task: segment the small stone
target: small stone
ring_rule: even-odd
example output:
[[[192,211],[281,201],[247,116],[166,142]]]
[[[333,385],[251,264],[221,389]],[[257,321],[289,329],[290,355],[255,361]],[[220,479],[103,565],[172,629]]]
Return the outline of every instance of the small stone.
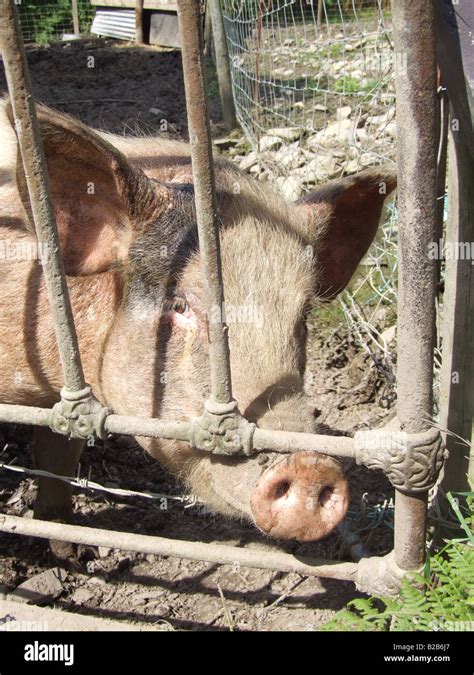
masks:
[[[44,604],[58,597],[64,590],[62,583],[66,577],[66,571],[60,568],[55,567],[32,577],[18,586],[13,592],[10,597],[15,600],[29,604]]]
[[[94,593],[90,590],[85,588],[80,588],[75,591],[71,597],[71,601],[77,605],[82,605],[88,602],[94,597]]]
[[[349,118],[351,113],[351,107],[349,106],[345,106],[338,108],[336,111],[336,117],[339,121],[344,120]]]
[[[330,124],[325,128],[315,134],[308,139],[308,147],[314,147],[332,148],[342,143],[353,143],[356,127],[355,123],[349,119],[340,119],[342,120]]]
[[[160,110],[162,109],[152,107],[149,110],[150,113],[156,115],[165,115],[164,111]]]
[[[219,149],[222,150],[227,150],[238,145],[239,141],[238,139],[227,137],[223,138],[213,140],[213,145]]]
[[[387,346],[391,344],[395,341],[397,333],[397,326],[398,325],[394,324],[383,331],[381,335],[382,337],[385,341],[387,345]]]
[[[104,558],[108,557],[112,550],[112,548],[99,546],[98,548],[98,552],[99,558]]]
[[[357,141],[364,143],[368,141],[369,137],[369,136],[366,129],[364,128],[358,128],[355,133]]]
[[[302,167],[294,170],[293,174],[299,176],[304,184],[310,185],[320,183],[340,173],[335,158],[332,154],[324,154],[320,153],[308,162]]]
[[[294,176],[282,177],[277,178],[277,183],[284,197],[290,201],[294,201],[300,197],[303,191],[301,179],[297,176],[292,175]]]
[[[299,142],[295,142],[288,146],[284,146],[276,152],[273,158],[274,160],[289,170],[295,169],[303,165],[306,161],[306,157],[301,148]]]
[[[147,600],[145,597],[135,596],[130,599],[131,605],[135,607],[138,606],[146,605],[147,604]]]
[[[396,122],[391,122],[385,126],[383,130],[385,134],[395,139],[397,135],[397,126]]]
[[[89,583],[97,585],[106,585],[107,582],[106,582],[104,578],[98,576],[94,576],[89,578]]]
[[[282,145],[283,141],[280,137],[276,136],[265,135],[260,139],[259,144],[259,148],[260,152],[276,149]]]
[[[275,136],[285,141],[292,142],[297,140],[302,136],[302,131],[300,127],[283,127],[279,128],[273,128],[268,130],[267,135],[270,136]]]
[[[380,161],[380,156],[375,153],[369,152],[365,153],[362,153],[360,157],[360,162],[361,166],[366,167],[377,165]]]
[[[258,156],[256,152],[255,151],[251,151],[248,155],[244,157],[242,161],[240,162],[239,167],[241,170],[245,171],[249,170],[252,166],[258,162]]]

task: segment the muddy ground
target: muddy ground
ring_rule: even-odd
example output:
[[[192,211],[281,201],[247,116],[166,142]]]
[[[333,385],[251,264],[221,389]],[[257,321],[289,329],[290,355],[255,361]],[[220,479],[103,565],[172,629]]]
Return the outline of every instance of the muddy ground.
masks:
[[[299,575],[240,568],[79,546],[77,560],[62,564],[67,570],[63,593],[53,601],[55,606],[75,612],[136,622],[150,622],[166,630],[316,630],[349,600],[359,595],[351,583],[303,578]],[[187,133],[180,53],[149,48],[139,49],[102,41],[28,50],[36,99],[76,116],[96,128],[126,135],[159,133],[163,118],[167,120],[167,136],[186,138]],[[328,318],[326,309],[323,322],[317,310],[313,315],[308,343],[308,371],[315,376],[308,379],[308,393],[322,432],[347,435],[357,429],[380,426],[387,415],[393,414],[393,402],[387,394],[387,381],[340,319]],[[185,509],[181,502],[168,501],[168,508],[163,511],[161,502],[134,497],[119,497],[78,489],[75,496],[75,521],[81,525],[205,542],[217,542],[262,549],[278,546],[246,524],[228,521],[196,505]],[[175,495],[181,494],[183,489],[130,439],[122,437],[96,443],[95,447],[87,449],[81,461],[80,475],[102,484]],[[382,554],[392,547],[392,490],[382,475],[344,462],[352,490],[350,521],[373,554]],[[8,535],[0,535],[0,590],[9,592],[26,579],[57,564],[44,542]],[[35,489],[34,479],[3,470],[0,474],[0,511],[31,518]],[[1,462],[31,467],[29,429],[4,426],[0,432]],[[324,541],[309,545],[285,543],[279,548],[295,553],[345,560],[351,559],[339,534],[333,534]],[[222,134],[214,79],[211,83],[211,115],[214,135]],[[0,73],[0,90],[6,91],[5,79]],[[88,68],[88,56],[94,56],[94,68]],[[381,314],[378,329],[383,330],[385,317]]]

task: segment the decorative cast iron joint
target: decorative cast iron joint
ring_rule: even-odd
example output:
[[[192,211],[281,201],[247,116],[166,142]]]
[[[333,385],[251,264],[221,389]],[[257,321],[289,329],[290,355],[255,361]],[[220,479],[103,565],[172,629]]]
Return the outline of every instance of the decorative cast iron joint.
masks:
[[[362,558],[357,565],[357,570],[354,577],[354,582],[358,590],[372,595],[385,596],[392,596],[397,595],[400,591],[403,577],[408,574],[418,572],[422,572],[422,568],[415,570],[404,570],[396,564],[394,550],[387,555],[382,557],[376,557]]]
[[[92,394],[91,387],[87,385],[82,390],[70,391],[64,388],[61,391],[61,400],[53,406],[50,428],[55,432],[66,435],[70,438],[82,438],[87,439],[91,437],[104,438],[108,435],[105,429],[105,421],[109,413],[108,409],[102,406]]]
[[[440,471],[448,453],[442,442],[440,432],[436,429],[431,429],[425,432],[413,434],[401,431],[375,430],[356,432],[354,439],[356,454],[356,462],[369,468],[382,470],[396,489],[406,492],[417,493],[426,491],[435,485]]]
[[[256,425],[247,421],[239,412],[237,402],[233,400],[227,404],[218,403],[212,396],[206,401],[204,414],[193,421],[190,440],[193,446],[199,449],[213,454],[230,456],[235,455],[243,455],[250,456],[253,452],[253,435]]]

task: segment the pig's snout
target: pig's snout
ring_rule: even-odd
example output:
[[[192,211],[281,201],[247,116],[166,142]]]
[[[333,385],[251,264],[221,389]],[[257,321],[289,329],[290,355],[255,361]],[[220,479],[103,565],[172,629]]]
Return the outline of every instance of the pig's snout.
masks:
[[[315,541],[329,534],[342,520],[346,515],[349,499],[348,485],[339,463],[330,457],[310,452],[300,452],[289,456],[263,473],[251,496],[251,508],[255,523],[261,530],[276,538],[304,541]]]

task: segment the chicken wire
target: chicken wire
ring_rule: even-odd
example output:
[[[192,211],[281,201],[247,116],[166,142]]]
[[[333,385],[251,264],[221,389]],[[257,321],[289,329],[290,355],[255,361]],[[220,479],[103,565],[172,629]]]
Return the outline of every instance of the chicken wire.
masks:
[[[72,5],[71,0],[20,0],[16,3],[19,15],[24,43],[34,43],[42,45],[62,40],[65,35],[74,34]],[[77,0],[80,32],[82,34],[88,34],[91,25],[95,10],[88,0]]]

